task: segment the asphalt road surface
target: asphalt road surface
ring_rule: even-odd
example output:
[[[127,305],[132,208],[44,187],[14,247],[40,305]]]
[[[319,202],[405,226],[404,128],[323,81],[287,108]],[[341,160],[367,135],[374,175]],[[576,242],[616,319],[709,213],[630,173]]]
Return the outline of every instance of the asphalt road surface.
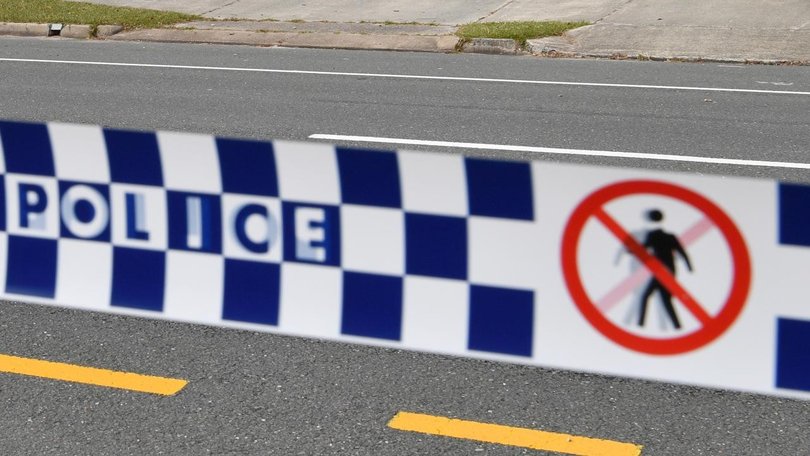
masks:
[[[49,308],[7,302],[0,309],[2,353],[190,380],[178,396],[164,397],[0,373],[0,447],[4,454],[331,454],[386,455],[419,454],[531,454],[535,451],[403,432],[385,427],[396,412],[404,410],[643,444],[643,455],[810,455],[810,403],[738,393],[302,339]],[[808,162],[810,138],[810,68],[734,65],[537,59],[525,57],[421,54],[4,38],[0,40],[0,119],[89,123],[122,128],[179,130],[242,137],[304,140],[314,134],[329,134],[773,161]],[[808,181],[807,170],[690,162],[470,150],[452,146],[441,151]],[[59,63],[66,61],[133,63],[129,66]],[[415,75],[435,77],[414,79],[379,75]]]

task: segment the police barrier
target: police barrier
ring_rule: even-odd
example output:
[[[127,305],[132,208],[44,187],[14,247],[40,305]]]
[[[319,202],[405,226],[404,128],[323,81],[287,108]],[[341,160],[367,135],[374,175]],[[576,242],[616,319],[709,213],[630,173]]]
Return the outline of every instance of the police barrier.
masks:
[[[77,125],[0,122],[0,289],[5,298],[45,304],[545,366],[797,397],[810,397],[810,307],[806,301],[806,275],[810,268],[810,186],[765,181],[533,162],[498,161],[452,155],[356,150],[320,144],[246,141],[167,132],[146,133]]]

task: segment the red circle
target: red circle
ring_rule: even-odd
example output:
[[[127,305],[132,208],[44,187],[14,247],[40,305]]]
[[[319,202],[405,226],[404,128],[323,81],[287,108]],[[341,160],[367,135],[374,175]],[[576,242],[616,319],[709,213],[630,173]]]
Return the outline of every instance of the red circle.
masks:
[[[718,337],[733,324],[745,304],[750,287],[751,267],[749,255],[744,239],[732,220],[716,205],[701,195],[685,188],[669,183],[644,180],[623,181],[600,189],[584,199],[571,215],[564,231],[561,254],[563,274],[569,291],[577,307],[590,324],[611,340],[627,348],[640,352],[657,355],[668,355],[684,353],[703,347]],[[578,246],[580,237],[587,221],[608,202],[614,199],[635,194],[650,194],[667,196],[685,202],[702,212],[721,232],[730,249],[734,271],[730,293],[720,312],[699,330],[686,335],[669,339],[658,339],[645,337],[630,333],[613,323],[600,312],[588,295],[580,278],[577,263]]]

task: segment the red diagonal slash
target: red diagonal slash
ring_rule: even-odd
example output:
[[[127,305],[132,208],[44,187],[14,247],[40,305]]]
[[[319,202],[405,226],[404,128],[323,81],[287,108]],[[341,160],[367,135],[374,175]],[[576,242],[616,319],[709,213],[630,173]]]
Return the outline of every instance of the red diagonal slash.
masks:
[[[689,292],[680,285],[670,271],[656,258],[647,252],[646,248],[639,243],[628,233],[611,217],[605,212],[603,208],[598,208],[593,215],[606,226],[605,227],[619,239],[632,254],[636,256],[655,277],[661,283],[704,325],[710,324],[712,318],[691,295]]]

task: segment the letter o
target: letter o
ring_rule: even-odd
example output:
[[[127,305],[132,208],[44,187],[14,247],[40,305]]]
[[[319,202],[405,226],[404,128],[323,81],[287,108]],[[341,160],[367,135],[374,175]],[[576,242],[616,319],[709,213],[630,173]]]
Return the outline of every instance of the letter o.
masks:
[[[99,191],[89,186],[83,185],[75,185],[66,191],[62,197],[61,204],[61,214],[62,220],[67,229],[74,235],[80,238],[89,239],[95,238],[102,234],[107,227],[109,222],[109,206],[107,201]],[[89,220],[81,220],[76,214],[76,205],[83,201],[89,203],[93,209],[93,213]]]

